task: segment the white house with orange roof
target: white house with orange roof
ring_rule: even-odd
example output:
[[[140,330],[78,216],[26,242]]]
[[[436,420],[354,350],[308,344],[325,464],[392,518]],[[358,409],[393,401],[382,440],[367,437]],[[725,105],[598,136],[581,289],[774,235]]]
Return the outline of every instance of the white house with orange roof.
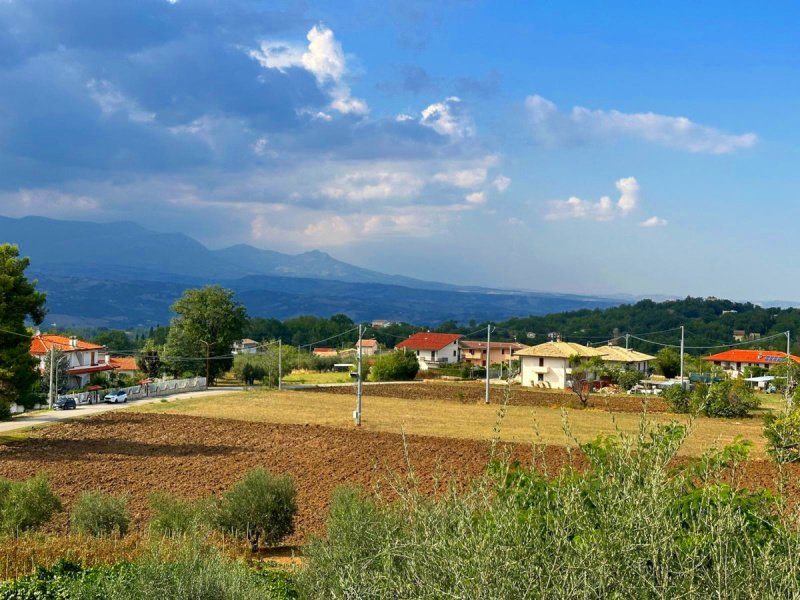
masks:
[[[740,377],[743,373],[745,368],[753,366],[757,366],[765,368],[778,364],[785,363],[787,359],[786,352],[763,350],[735,349],[731,349],[720,353],[704,357],[703,360],[710,362],[720,367],[732,377]],[[792,355],[791,357],[794,362],[800,363],[800,357]]]
[[[419,332],[396,345],[396,349],[414,352],[417,357],[421,370],[436,368],[443,364],[456,363],[460,361],[460,355],[459,340],[462,336],[458,334]]]
[[[113,371],[115,367],[110,363],[106,347],[81,340],[74,336],[70,337],[60,335],[38,334],[32,337],[30,353],[39,360],[39,369],[44,370],[46,355],[54,349],[59,350],[68,357],[68,387],[77,388],[87,385],[92,374]]]

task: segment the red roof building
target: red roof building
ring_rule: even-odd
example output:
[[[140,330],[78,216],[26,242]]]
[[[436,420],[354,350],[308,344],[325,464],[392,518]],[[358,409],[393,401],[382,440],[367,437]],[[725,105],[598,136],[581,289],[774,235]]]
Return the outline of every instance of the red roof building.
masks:
[[[486,353],[487,341],[460,341],[462,360],[476,366],[486,366]],[[490,342],[490,364],[497,364],[510,361],[515,352],[528,348],[530,346],[516,342],[493,342]]]
[[[435,368],[443,364],[460,362],[460,352],[458,341],[462,336],[458,334],[419,332],[396,345],[397,349],[415,352],[421,369],[425,370]]]
[[[62,352],[68,357],[68,364],[69,386],[75,388],[87,386],[91,374],[113,371],[115,367],[110,364],[105,346],[83,341],[74,336],[70,337],[60,335],[41,334],[32,336],[30,353],[40,361],[39,369],[44,370],[46,356],[53,348]]]
[[[751,366],[769,367],[773,365],[784,363],[787,357],[786,352],[762,350],[731,349],[720,353],[704,357],[703,360],[708,361],[720,366],[727,371],[731,371],[737,374],[741,374],[746,367]],[[792,355],[791,357],[793,361],[800,363],[800,357]]]
[[[109,363],[117,372],[133,374],[139,370],[135,357],[109,357]]]

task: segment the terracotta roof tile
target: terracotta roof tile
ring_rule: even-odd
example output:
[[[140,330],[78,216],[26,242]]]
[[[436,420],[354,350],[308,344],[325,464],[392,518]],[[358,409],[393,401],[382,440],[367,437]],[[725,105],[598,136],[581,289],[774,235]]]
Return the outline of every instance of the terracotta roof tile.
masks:
[[[425,350],[438,351],[455,342],[463,336],[459,334],[421,332],[412,335],[407,339],[397,344],[396,348],[403,348],[411,350]]]
[[[77,340],[75,348],[70,345],[70,338],[66,336],[46,334],[32,337],[30,353],[35,354],[44,354],[48,352],[54,347],[64,352],[71,352],[79,350],[104,350],[105,346],[95,344],[81,340]]]

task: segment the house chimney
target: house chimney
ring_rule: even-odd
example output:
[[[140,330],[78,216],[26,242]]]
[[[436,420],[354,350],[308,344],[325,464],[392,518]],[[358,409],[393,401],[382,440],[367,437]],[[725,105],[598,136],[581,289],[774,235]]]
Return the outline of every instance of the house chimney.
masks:
[[[69,339],[69,343],[70,347],[75,348],[77,348],[78,344],[78,341],[76,336],[71,336]]]

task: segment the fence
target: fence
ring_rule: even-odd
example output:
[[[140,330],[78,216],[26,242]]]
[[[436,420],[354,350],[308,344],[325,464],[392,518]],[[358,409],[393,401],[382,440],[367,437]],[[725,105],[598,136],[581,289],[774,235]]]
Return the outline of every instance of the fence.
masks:
[[[72,394],[60,395],[59,398],[74,398],[77,404],[89,404],[93,402],[101,402],[106,394],[117,389],[127,392],[128,400],[136,400],[149,397],[155,397],[187,392],[198,391],[207,389],[205,376],[188,379],[168,380],[133,386],[126,388],[114,388],[97,391],[81,392]]]

